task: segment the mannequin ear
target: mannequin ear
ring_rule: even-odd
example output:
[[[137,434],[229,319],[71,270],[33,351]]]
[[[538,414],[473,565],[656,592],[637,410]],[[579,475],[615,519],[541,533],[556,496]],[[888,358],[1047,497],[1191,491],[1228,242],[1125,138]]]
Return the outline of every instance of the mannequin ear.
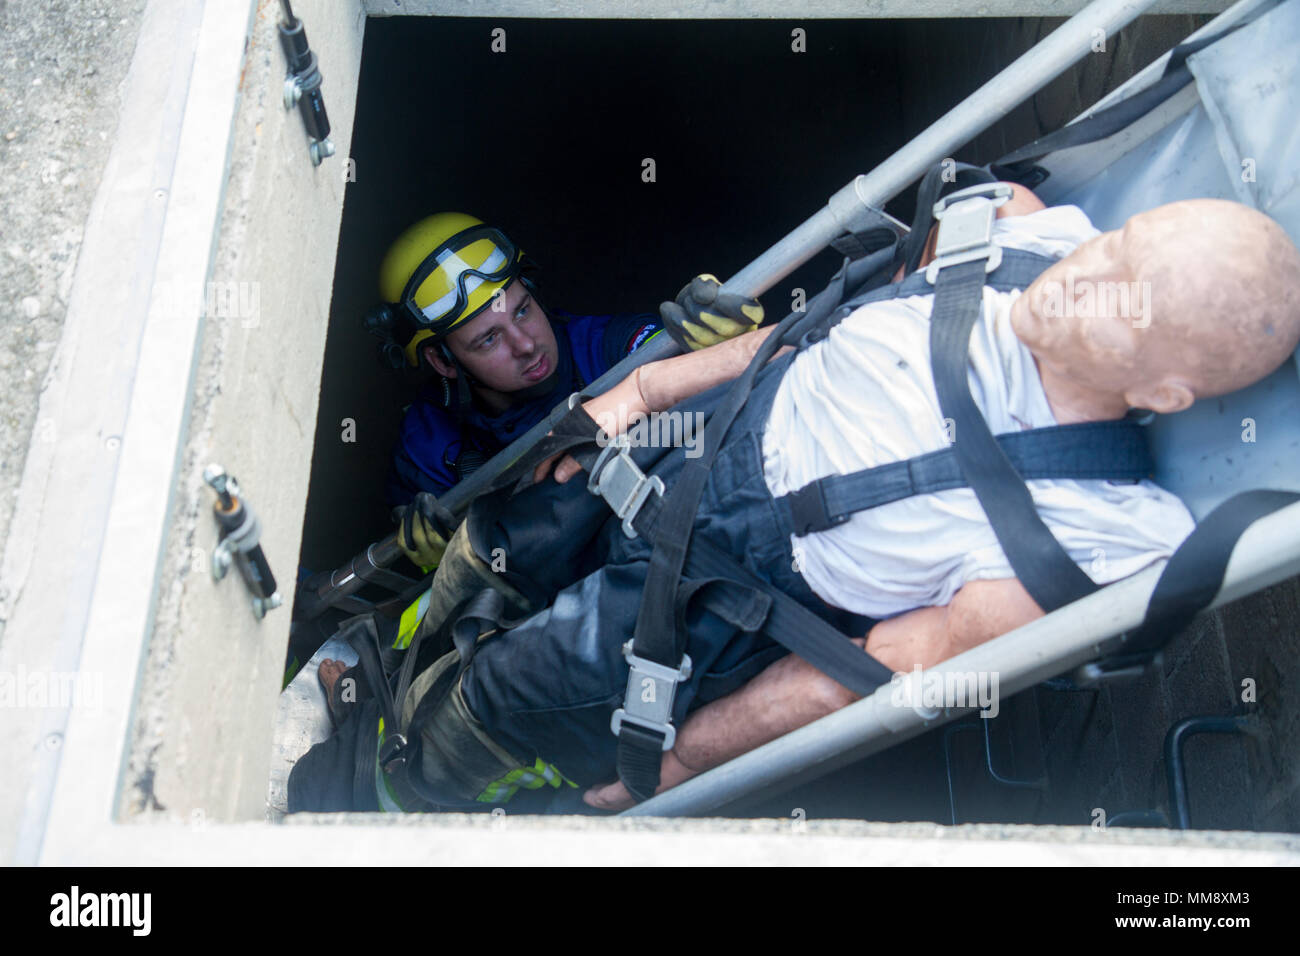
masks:
[[[1163,379],[1153,385],[1132,389],[1125,393],[1125,399],[1131,407],[1148,409],[1159,414],[1171,414],[1184,410],[1192,405],[1195,400],[1195,395],[1190,387],[1177,380]]]
[[[423,347],[421,353],[427,363],[442,376],[449,379],[455,379],[457,375],[456,368],[444,358],[436,346],[430,344]]]

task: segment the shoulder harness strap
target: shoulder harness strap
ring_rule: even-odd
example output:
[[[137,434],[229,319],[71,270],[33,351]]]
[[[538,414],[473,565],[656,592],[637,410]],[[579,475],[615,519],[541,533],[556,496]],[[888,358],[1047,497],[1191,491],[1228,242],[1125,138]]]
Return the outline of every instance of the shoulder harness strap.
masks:
[[[936,203],[935,213],[940,222],[935,260],[927,267],[926,277],[935,284],[930,329],[931,361],[941,413],[953,422],[953,450],[963,476],[975,493],[1017,578],[1041,608],[1049,612],[1097,590],[1097,584],[1072,560],[1039,516],[1026,484],[994,437],[970,392],[967,370],[970,335],[979,317],[986,274],[997,270],[1005,251],[991,242],[996,207],[1010,198],[1011,188],[1003,184],[990,184],[959,191]]]

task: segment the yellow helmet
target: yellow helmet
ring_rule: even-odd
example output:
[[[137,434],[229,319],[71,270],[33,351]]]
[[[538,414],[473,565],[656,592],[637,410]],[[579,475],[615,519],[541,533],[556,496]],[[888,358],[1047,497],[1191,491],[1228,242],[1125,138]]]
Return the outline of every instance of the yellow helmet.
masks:
[[[419,366],[419,347],[427,340],[436,341],[486,309],[499,289],[504,289],[524,270],[524,254],[501,231],[466,213],[444,212],[427,217],[405,230],[390,247],[380,267],[380,294],[389,306],[391,335],[410,366]]]

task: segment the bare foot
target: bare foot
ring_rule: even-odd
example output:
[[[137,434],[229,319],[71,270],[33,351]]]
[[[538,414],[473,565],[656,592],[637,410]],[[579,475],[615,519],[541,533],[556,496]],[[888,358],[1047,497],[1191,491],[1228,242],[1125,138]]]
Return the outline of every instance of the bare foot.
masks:
[[[623,784],[619,780],[608,784],[591,787],[583,795],[584,802],[597,809],[613,811],[621,811],[633,806],[637,803]],[[660,784],[655,793],[660,793],[681,783],[700,772],[690,768],[681,762],[674,751],[665,752],[661,765]]]
[[[627,809],[636,804],[622,782],[616,781],[609,784],[593,787],[587,790],[583,795],[583,801],[590,806],[600,810],[617,811]]]
[[[334,686],[337,681],[348,668],[344,662],[327,658],[322,661],[318,669],[318,677],[324,690],[327,701],[331,699]]]

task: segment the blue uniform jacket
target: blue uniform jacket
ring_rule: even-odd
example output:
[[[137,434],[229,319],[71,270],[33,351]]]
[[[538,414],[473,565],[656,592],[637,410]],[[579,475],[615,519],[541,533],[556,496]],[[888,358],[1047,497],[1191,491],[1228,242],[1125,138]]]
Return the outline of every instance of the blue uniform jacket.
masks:
[[[659,317],[648,314],[580,316],[551,310],[558,347],[573,356],[568,377],[563,371],[566,364],[561,358],[561,373],[555,387],[546,395],[511,408],[492,418],[472,406],[464,412],[464,430],[458,428],[455,415],[443,408],[439,399],[441,384],[436,378],[406,411],[387,480],[385,494],[389,507],[408,505],[417,492],[428,491],[440,496],[460,480],[456,464],[467,443],[487,459],[539,422],[558,403],[596,379],[660,330]]]

